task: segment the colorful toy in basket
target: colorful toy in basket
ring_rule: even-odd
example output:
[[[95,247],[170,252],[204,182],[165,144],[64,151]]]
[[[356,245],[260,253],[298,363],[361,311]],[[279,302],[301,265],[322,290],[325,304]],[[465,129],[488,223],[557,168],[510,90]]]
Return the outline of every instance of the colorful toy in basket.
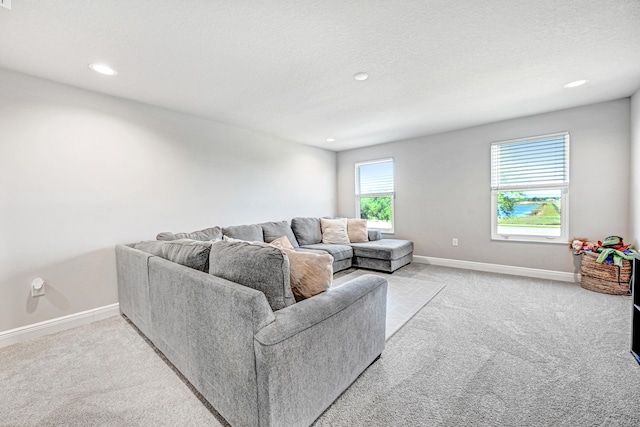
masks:
[[[618,236],[609,236],[602,241],[590,242],[586,239],[578,238],[570,240],[570,246],[574,251],[575,255],[582,255],[580,272],[581,280],[581,286],[586,289],[597,292],[616,295],[628,294],[631,277],[631,261],[636,251],[623,242],[622,238]]]
[[[629,261],[633,260],[633,254],[637,252],[629,246],[631,245],[625,245],[622,238],[618,236],[609,236],[603,241],[599,241],[598,244],[602,247],[595,251],[600,253],[596,261],[601,264],[604,262],[621,267],[624,259]]]
[[[569,247],[574,250],[574,255],[579,255],[586,251],[595,251],[599,247],[598,243],[590,242],[585,238],[574,238],[569,242]]]
[[[612,265],[621,266],[623,260],[633,260],[633,254],[637,252],[635,249],[630,248],[630,245],[624,243],[623,238],[619,236],[609,236],[602,241],[592,242],[585,238],[575,238],[571,240],[569,245],[574,251],[574,255],[579,255],[586,251],[589,252],[595,252],[600,254],[596,261],[601,264],[605,262]]]

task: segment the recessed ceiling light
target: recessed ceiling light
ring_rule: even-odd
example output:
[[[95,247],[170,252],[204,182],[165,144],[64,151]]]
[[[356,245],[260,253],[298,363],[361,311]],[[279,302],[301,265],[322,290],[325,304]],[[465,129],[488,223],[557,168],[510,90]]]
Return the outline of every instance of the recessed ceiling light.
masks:
[[[580,86],[585,84],[590,80],[584,79],[580,80],[579,80],[568,83],[563,86],[565,88],[572,88]]]
[[[335,140],[335,138],[328,138],[327,137],[326,142],[334,142]]]
[[[369,76],[368,73],[364,72],[359,72],[354,75],[354,79],[359,81],[363,81],[367,79],[368,79]]]
[[[90,68],[94,71],[104,75],[111,76],[117,75],[117,71],[109,66],[104,64],[94,63],[90,64],[89,65],[89,69]]]

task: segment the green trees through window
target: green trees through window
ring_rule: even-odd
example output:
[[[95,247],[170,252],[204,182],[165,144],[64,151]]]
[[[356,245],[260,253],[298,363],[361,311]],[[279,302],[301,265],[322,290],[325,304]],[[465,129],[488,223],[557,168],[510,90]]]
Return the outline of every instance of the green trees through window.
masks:
[[[379,229],[385,232],[393,232],[394,226],[394,163],[392,158],[355,163],[356,216],[362,219],[366,219],[368,228]]]
[[[513,216],[515,209],[516,204],[521,201],[525,198],[525,194],[521,192],[499,192],[498,195],[498,216],[505,218],[509,218]]]
[[[371,221],[384,222],[391,222],[392,218],[392,197],[364,197],[360,199],[360,217]]]

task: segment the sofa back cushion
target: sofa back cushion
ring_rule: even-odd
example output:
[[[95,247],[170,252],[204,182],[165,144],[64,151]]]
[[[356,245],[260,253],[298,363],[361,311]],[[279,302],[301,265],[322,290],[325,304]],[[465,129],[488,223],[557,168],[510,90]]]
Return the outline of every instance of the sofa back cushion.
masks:
[[[320,223],[320,219],[313,217],[298,217],[291,220],[291,227],[300,246],[322,243],[322,235]]]
[[[263,233],[261,225],[257,224],[252,224],[250,225],[241,225],[225,227],[222,228],[222,234],[231,238],[253,242],[255,241],[260,242],[264,242]]]
[[[294,248],[300,247],[299,246],[298,242],[290,226],[287,221],[283,220],[278,222],[268,222],[260,224],[262,228],[264,241],[266,243],[270,243],[280,237],[286,236],[289,241]]]
[[[295,303],[290,283],[290,272],[289,261],[286,255],[279,249],[267,244],[240,242],[231,242],[217,241],[212,243],[210,254],[209,269],[210,274],[223,278],[260,291],[264,293],[273,311],[279,310]]]
[[[137,243],[133,245],[133,248],[157,256],[163,257],[163,252],[164,242],[156,240],[151,240],[147,241],[142,241]]]
[[[162,241],[169,241],[181,239],[189,239],[203,241],[207,241],[214,240],[222,238],[222,229],[217,226],[205,229],[188,233],[184,232],[180,233],[162,232],[157,235],[156,239]]]
[[[209,259],[211,244],[209,241],[202,241],[190,239],[177,239],[179,240],[161,241],[145,241],[134,244],[134,248],[185,266],[204,272],[208,272],[209,268]]]
[[[189,239],[177,239],[179,240],[168,241],[164,242],[162,257],[176,263],[204,272],[208,272],[209,268],[209,256],[212,243],[208,242]]]

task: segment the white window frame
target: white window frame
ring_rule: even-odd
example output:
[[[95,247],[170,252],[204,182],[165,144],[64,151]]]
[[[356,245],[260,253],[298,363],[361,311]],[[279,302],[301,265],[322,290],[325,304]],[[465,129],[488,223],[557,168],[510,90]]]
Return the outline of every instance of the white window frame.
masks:
[[[391,229],[379,229],[382,234],[394,234],[395,230],[395,163],[393,158],[384,158],[375,160],[356,162],[354,170],[355,184],[355,206],[356,218],[361,219],[360,205],[361,198],[384,197],[391,197],[391,208],[392,212],[391,225]],[[360,176],[359,171],[359,167],[361,166],[379,163],[386,163],[391,162],[393,166],[393,191],[389,192],[373,193],[360,193],[360,184],[359,180]]]
[[[566,141],[565,147],[566,175],[566,181],[562,184],[550,184],[546,185],[532,184],[528,185],[500,186],[496,188],[493,182],[491,186],[491,239],[498,241],[537,242],[563,244],[567,244],[569,239],[569,198],[570,138],[569,132],[558,132],[556,133],[491,143],[491,146],[504,144],[519,143],[526,141],[531,141],[556,136],[564,136]],[[561,219],[560,236],[523,234],[513,233],[498,233],[498,193],[503,192],[535,191],[536,190],[560,190],[561,194]],[[491,175],[494,172],[492,163]]]

